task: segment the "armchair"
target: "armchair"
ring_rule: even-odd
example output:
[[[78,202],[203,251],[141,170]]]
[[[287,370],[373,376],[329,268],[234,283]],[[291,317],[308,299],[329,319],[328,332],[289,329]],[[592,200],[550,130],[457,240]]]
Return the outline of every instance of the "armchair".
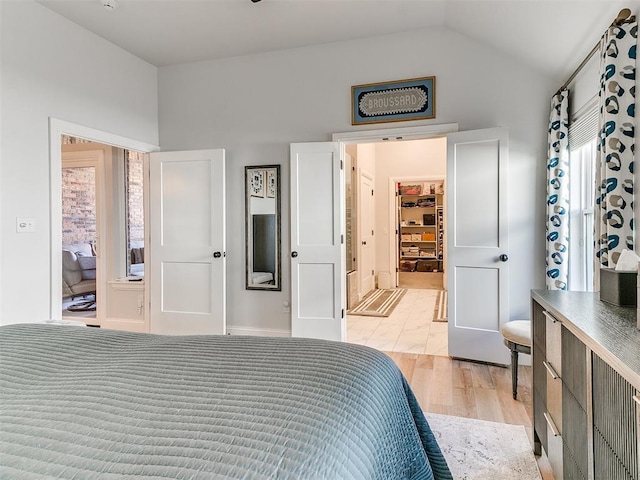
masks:
[[[63,297],[72,297],[81,295],[85,295],[96,292],[96,259],[91,244],[87,243],[63,245],[62,250],[62,259]]]

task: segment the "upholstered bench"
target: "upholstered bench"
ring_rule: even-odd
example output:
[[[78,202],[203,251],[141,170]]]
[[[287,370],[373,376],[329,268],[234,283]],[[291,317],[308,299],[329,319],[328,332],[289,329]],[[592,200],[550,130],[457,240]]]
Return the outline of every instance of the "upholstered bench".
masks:
[[[519,353],[531,354],[531,322],[528,320],[516,320],[508,322],[502,326],[501,331],[504,338],[505,345],[511,350],[512,388],[513,394],[513,398],[517,400],[518,357]]]

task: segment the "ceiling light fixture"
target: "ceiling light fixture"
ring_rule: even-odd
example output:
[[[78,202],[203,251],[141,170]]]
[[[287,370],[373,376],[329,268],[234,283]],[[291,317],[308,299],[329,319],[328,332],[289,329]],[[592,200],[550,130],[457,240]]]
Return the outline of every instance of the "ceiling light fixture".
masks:
[[[118,2],[115,0],[101,0],[102,6],[107,10],[112,11],[116,10],[119,6]]]

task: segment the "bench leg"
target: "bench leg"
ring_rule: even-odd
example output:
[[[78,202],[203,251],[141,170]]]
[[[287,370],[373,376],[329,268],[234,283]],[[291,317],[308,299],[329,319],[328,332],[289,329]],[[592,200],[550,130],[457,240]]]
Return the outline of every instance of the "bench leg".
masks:
[[[517,389],[518,379],[517,381],[518,373],[518,352],[515,348],[511,348],[511,357],[512,377],[512,381],[513,399],[516,400],[517,398]]]

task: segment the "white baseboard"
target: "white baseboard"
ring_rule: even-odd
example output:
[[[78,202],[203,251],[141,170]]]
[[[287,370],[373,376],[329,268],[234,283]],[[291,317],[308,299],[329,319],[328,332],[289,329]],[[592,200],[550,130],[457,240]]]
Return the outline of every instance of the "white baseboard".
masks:
[[[391,287],[391,274],[388,272],[378,272],[378,288],[381,289],[390,289]]]
[[[120,318],[107,318],[101,321],[101,328],[120,330],[142,333],[149,333],[149,329],[144,320],[139,320]]]
[[[262,329],[253,327],[227,326],[227,334],[232,335],[264,336],[273,337],[290,337],[292,333],[288,330],[268,329]]]

